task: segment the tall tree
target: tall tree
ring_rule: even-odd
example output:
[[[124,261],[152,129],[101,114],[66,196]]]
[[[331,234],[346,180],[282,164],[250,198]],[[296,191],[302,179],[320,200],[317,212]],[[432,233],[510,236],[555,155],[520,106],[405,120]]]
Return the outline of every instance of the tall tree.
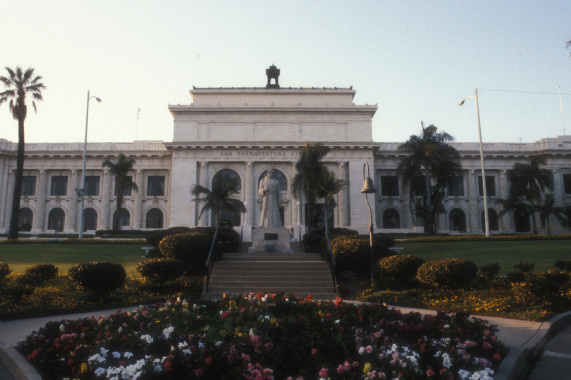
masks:
[[[313,209],[317,198],[319,198],[319,182],[322,177],[324,167],[322,160],[331,149],[320,143],[310,144],[312,143],[306,143],[302,151],[299,159],[295,166],[297,172],[293,179],[293,193],[296,199],[300,199],[301,193],[305,196],[308,208],[308,217],[306,217],[309,227],[310,232],[313,227]]]
[[[136,185],[132,180],[131,176],[128,175],[129,171],[133,169],[135,163],[136,163],[135,159],[131,157],[127,158],[123,153],[120,153],[116,162],[107,159],[102,164],[103,167],[108,167],[110,171],[115,177],[116,207],[116,211],[113,220],[113,230],[117,231],[121,229],[120,220],[120,215],[124,199],[124,189],[130,189],[136,191],[138,190]]]
[[[218,229],[221,221],[220,219],[221,214],[224,210],[228,210],[245,213],[246,209],[242,201],[231,196],[238,193],[238,184],[236,180],[230,177],[226,177],[220,172],[215,174],[212,183],[212,190],[200,185],[194,185],[192,189],[192,194],[199,197],[198,200],[203,201],[204,205],[200,211],[199,218],[205,211],[209,210],[214,211],[215,217],[215,225]]]
[[[18,219],[19,215],[23,173],[25,154],[25,131],[24,124],[27,114],[26,97],[29,95],[32,99],[32,104],[35,112],[37,112],[35,101],[43,101],[42,91],[47,87],[41,82],[42,77],[38,75],[34,75],[34,68],[29,68],[24,71],[20,66],[14,70],[5,66],[8,76],[0,76],[0,82],[4,83],[5,91],[0,93],[0,107],[4,102],[8,102],[10,111],[14,119],[18,121],[18,136],[17,159],[12,205],[8,238],[13,239],[18,239]]]
[[[336,206],[335,195],[345,188],[347,184],[344,180],[337,179],[334,173],[329,170],[325,167],[323,167],[318,186],[318,196],[324,198],[324,219],[326,242],[331,253],[329,229],[329,217],[328,212],[330,207],[333,208]]]
[[[547,194],[545,198],[544,203],[536,207],[536,209],[539,213],[543,228],[547,225],[548,234],[551,235],[550,218],[553,215],[559,222],[563,227],[567,227],[568,223],[566,215],[567,215],[567,210],[563,207],[555,206],[555,200],[552,194]]]
[[[541,199],[545,190],[552,190],[554,185],[554,181],[552,172],[541,167],[546,163],[544,156],[536,156],[531,158],[530,163],[516,163],[511,170],[508,171],[508,178],[510,182],[510,198],[519,198],[530,205],[532,210],[531,214],[532,216],[533,233],[537,235],[537,228],[535,214],[535,209],[537,204]]]
[[[398,147],[397,152],[402,154],[397,170],[402,174],[405,182],[411,186],[409,202],[410,207],[423,217],[424,233],[436,234],[438,215],[444,211],[442,206],[445,195],[446,185],[461,171],[460,156],[456,149],[447,143],[455,139],[446,132],[438,132],[437,127],[433,125],[426,127],[421,122],[422,132],[418,137],[414,135]],[[424,189],[414,189],[415,185],[421,178],[424,183]]]

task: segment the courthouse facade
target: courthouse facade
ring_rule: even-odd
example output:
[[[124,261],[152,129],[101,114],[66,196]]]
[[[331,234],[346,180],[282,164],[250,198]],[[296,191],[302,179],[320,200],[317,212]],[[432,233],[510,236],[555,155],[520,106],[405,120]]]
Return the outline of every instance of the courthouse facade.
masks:
[[[173,142],[151,141],[88,143],[85,198],[85,229],[89,231],[110,229],[115,212],[116,196],[113,176],[101,163],[107,159],[115,161],[120,152],[137,160],[131,175],[137,189],[124,190],[125,201],[120,213],[120,222],[124,229],[154,229],[175,226],[206,226],[214,223],[211,213],[199,214],[203,204],[190,193],[195,184],[209,187],[216,172],[239,181],[239,193],[235,196],[246,204],[247,213],[226,212],[223,217],[248,241],[260,218],[261,198],[258,192],[258,183],[269,169],[275,169],[282,191],[280,208],[284,225],[298,238],[305,231],[306,211],[304,199],[295,199],[292,189],[292,180],[296,172],[295,166],[305,142],[320,142],[332,149],[324,160],[327,167],[349,185],[336,196],[337,207],[332,212],[334,225],[367,232],[369,223],[369,212],[362,193],[364,164],[368,163],[378,192],[370,199],[373,210],[375,231],[421,231],[422,220],[413,218],[409,203],[409,187],[396,170],[399,159],[398,143],[374,142],[372,138],[372,120],[377,110],[376,105],[354,105],[355,90],[351,88],[281,88],[268,77],[268,86],[259,88],[193,88],[190,92],[193,100],[190,104],[168,106],[174,120]],[[27,143],[20,217],[20,230],[34,232],[79,232],[81,201],[76,190],[81,187],[83,154],[83,143]],[[528,162],[531,155],[544,154],[547,160],[546,168],[553,172],[555,181],[554,193],[556,204],[571,212],[571,136],[562,136],[529,143],[484,143],[490,226],[491,233],[530,232],[530,215],[499,215],[502,208],[494,199],[507,198],[509,186],[506,173],[517,162]],[[483,234],[483,203],[478,143],[451,143],[461,154],[462,174],[448,190],[443,212],[439,219],[438,232]],[[0,139],[0,233],[8,231],[16,158],[16,143]],[[552,217],[551,230],[558,233],[568,231]]]

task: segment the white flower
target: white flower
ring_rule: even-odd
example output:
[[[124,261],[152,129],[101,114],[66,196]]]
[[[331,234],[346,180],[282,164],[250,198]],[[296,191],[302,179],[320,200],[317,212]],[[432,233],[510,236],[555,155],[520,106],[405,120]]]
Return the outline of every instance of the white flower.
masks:
[[[182,349],[188,346],[188,343],[186,342],[181,342],[178,344],[178,348],[181,349]]]
[[[162,331],[162,335],[166,338],[164,339],[169,339],[171,334],[174,332],[174,328],[175,327],[171,326],[167,328],[166,328]]]
[[[364,354],[366,350],[365,347],[360,347],[358,352],[359,352],[360,355],[363,355]]]
[[[128,359],[129,358],[133,357],[134,355],[130,352],[125,352],[123,356]]]
[[[106,373],[106,370],[103,368],[100,367],[98,368],[94,371],[94,374],[98,377],[99,377]]]
[[[146,334],[141,336],[141,339],[145,341],[149,344],[153,343],[154,340],[150,335]]]
[[[113,352],[112,354],[113,358],[119,359],[121,356],[122,355],[118,352]]]

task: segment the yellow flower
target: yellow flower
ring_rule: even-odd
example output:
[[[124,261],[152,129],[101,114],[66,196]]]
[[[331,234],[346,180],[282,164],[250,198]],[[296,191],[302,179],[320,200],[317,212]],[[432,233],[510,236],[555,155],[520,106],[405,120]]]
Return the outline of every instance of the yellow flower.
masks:
[[[81,373],[83,374],[87,373],[88,367],[86,363],[82,363],[80,369]]]
[[[368,374],[372,370],[372,366],[371,364],[367,362],[364,366],[363,371],[364,374]]]

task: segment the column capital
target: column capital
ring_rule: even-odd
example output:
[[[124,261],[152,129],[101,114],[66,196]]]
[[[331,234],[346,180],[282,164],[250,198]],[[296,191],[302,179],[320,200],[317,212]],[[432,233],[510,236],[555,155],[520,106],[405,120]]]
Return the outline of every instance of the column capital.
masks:
[[[253,163],[250,161],[248,162],[246,162],[246,166],[249,168],[252,168],[253,167]]]
[[[201,161],[201,165],[202,167],[206,167],[208,165],[208,161]]]

